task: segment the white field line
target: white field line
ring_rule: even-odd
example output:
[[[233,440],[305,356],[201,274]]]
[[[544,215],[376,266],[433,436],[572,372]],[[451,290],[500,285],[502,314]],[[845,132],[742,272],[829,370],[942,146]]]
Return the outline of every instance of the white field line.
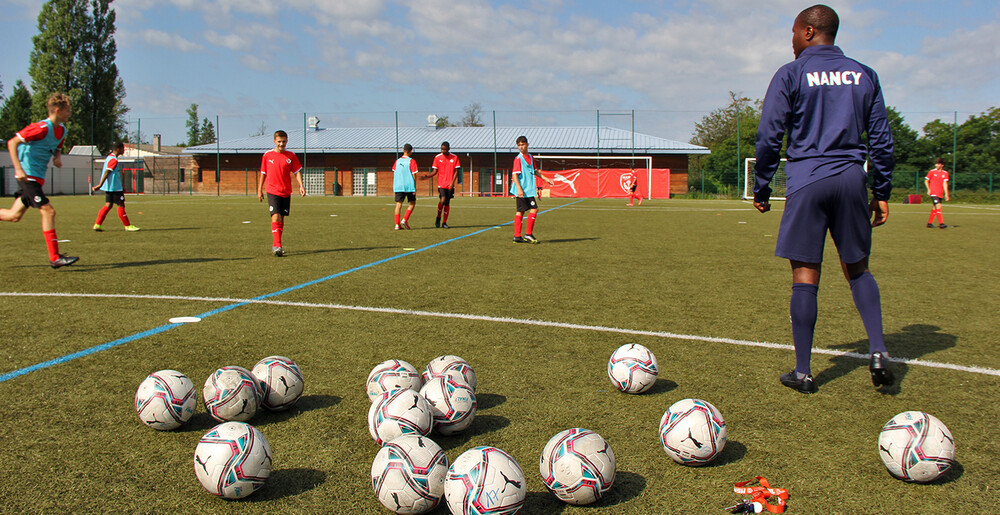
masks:
[[[661,331],[653,331],[527,319],[392,308],[283,301],[265,299],[261,300],[220,297],[177,296],[169,295],[131,295],[86,293],[0,292],[0,297],[52,297],[134,299],[253,304],[343,310],[455,319],[548,327],[675,339],[784,350],[794,350],[793,345],[683,334]],[[1000,377],[1000,370],[915,359],[891,357],[890,361],[904,364],[952,370]],[[868,354],[819,348],[814,348],[813,353],[854,358],[864,360],[869,358]]]

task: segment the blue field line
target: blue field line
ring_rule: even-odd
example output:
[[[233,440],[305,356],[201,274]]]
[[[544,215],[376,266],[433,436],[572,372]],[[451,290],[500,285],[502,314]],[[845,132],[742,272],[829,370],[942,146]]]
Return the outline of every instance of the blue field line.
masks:
[[[42,369],[60,364],[106,350],[150,336],[156,335],[185,324],[179,323],[170,323],[164,325],[96,346],[0,375],[0,383]],[[307,282],[253,298],[250,300],[263,300],[321,283],[329,280],[415,254],[498,228],[511,225],[513,221],[485,228],[471,233],[446,240],[418,249],[373,262]],[[195,316],[202,319],[250,304],[246,302],[238,302],[215,309]],[[542,211],[544,213],[581,202],[586,199],[582,199]]]

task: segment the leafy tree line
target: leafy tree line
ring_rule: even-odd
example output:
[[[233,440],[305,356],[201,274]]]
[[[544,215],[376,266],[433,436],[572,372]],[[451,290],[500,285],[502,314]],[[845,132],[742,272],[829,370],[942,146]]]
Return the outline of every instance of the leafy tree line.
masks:
[[[913,189],[914,176],[931,169],[938,156],[947,162],[946,168],[955,172],[955,185],[963,189],[982,189],[988,187],[990,173],[1000,174],[1000,107],[993,107],[978,115],[974,115],[958,125],[938,119],[925,124],[921,134],[909,126],[897,109],[888,107],[888,117],[895,144],[896,166],[893,185],[901,189]],[[690,157],[689,182],[693,187],[700,188],[700,179],[704,173],[706,193],[736,193],[737,181],[743,180],[745,158],[754,157],[757,127],[761,114],[762,101],[749,99],[740,93],[731,91],[729,104],[713,111],[696,124],[691,143],[707,147],[711,150],[711,155]]]

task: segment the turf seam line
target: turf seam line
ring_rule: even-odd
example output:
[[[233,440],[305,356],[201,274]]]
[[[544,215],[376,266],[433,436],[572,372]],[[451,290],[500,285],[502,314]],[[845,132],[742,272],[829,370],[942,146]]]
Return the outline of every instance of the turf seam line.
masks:
[[[457,241],[508,225],[513,224],[513,220],[496,225],[429,245],[415,250],[406,252],[344,271],[270,293],[258,296],[251,299],[234,299],[235,303],[200,314],[195,316],[203,319],[218,314],[249,304],[317,284],[358,271],[415,254]],[[23,368],[0,374],[0,383],[42,369],[60,364],[119,346],[149,336],[159,334],[184,324],[171,323],[125,337]],[[581,199],[561,205],[539,212],[541,214],[582,202],[587,199]]]
[[[251,304],[332,309],[380,313],[446,318],[540,326],[614,333],[726,344],[782,350],[794,350],[793,345],[718,337],[691,335],[662,331],[654,331],[548,321],[493,316],[381,307],[355,306],[338,304],[328,304],[260,299],[240,299],[221,297],[201,297],[157,295],[84,294],[64,293],[30,293],[0,292],[0,296],[116,298],[215,302],[226,302],[235,303],[225,307],[231,309],[239,306]],[[1000,376],[1000,370],[907,358],[890,357],[891,362],[966,372],[985,375]],[[840,357],[848,357],[864,360],[869,360],[868,354],[819,348],[813,348],[814,353]],[[0,382],[6,380],[6,376],[0,376]]]

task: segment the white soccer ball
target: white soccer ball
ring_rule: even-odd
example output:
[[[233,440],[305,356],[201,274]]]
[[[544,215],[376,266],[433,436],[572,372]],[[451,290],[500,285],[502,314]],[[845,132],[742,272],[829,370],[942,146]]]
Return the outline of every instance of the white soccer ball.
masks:
[[[657,379],[658,371],[658,366],[656,358],[650,350],[643,345],[632,343],[621,346],[615,350],[608,361],[607,372],[610,379],[620,391],[627,393],[641,393],[652,387]]]
[[[954,440],[948,428],[936,417],[920,411],[907,411],[897,415],[885,424],[880,433],[878,441],[880,457],[890,474],[905,481],[924,483],[933,481],[945,473],[953,464],[955,451]]]
[[[248,496],[263,486],[272,471],[272,454],[270,446],[263,434],[254,427],[242,422],[226,422],[211,429],[200,440],[194,453],[194,468],[199,482],[209,493],[228,499],[238,499]]]
[[[725,447],[727,436],[727,429],[722,415],[711,403],[698,399],[683,399],[670,406],[661,418],[659,432],[662,445],[667,454],[677,463],[693,466],[705,465],[715,459]]]
[[[452,435],[462,431],[469,427],[474,420],[477,406],[475,395],[471,387],[449,375],[432,377],[420,390],[420,394],[431,406],[434,423],[434,430],[443,435]]]
[[[595,432],[586,429],[574,428],[560,432],[550,439],[542,451],[539,468],[542,479],[548,489],[559,499],[570,504],[581,505],[593,503],[612,487],[615,478],[616,464],[614,452],[603,438]]]
[[[212,373],[206,380],[203,391],[203,396],[206,409],[213,418],[221,422],[230,421],[247,421],[255,415],[263,395],[259,382],[251,372],[242,367],[234,366],[224,366]]]
[[[522,469],[510,455],[495,447],[484,446],[470,449],[461,454],[452,464],[445,479],[445,496],[449,510],[455,515],[463,515],[512,514],[517,512],[523,504],[526,496],[525,478]]]
[[[149,375],[139,386],[135,395],[135,407],[141,421],[148,426],[158,430],[171,430],[181,426],[191,418],[197,406],[197,393],[191,380],[185,375],[177,371],[168,369],[155,372]]]
[[[423,381],[426,382],[432,377],[444,375],[448,375],[467,384],[475,391],[477,386],[476,375],[471,365],[466,361],[458,356],[450,355],[444,355],[433,359],[426,367],[422,374]]]
[[[433,420],[432,409],[425,399],[416,391],[408,389],[399,389],[381,395],[379,399],[371,404],[368,414],[368,425],[371,436],[379,445],[383,445],[399,436],[413,434],[423,436],[427,436],[433,428]]]
[[[379,501],[386,507],[398,514],[415,514],[424,513],[436,507],[444,495],[444,480],[448,470],[448,459],[441,447],[427,437],[418,435],[404,435],[394,439],[381,448],[374,459],[371,469],[372,487]]]
[[[301,370],[295,362],[285,356],[269,356],[259,361],[252,369],[252,373],[260,383],[262,395],[262,406],[273,411],[281,411],[289,409],[297,403],[304,390],[304,380]]]
[[[399,388],[405,388],[418,391],[422,384],[421,376],[413,365],[403,360],[390,359],[376,365],[369,373],[366,386],[369,399],[372,403],[383,394]]]

